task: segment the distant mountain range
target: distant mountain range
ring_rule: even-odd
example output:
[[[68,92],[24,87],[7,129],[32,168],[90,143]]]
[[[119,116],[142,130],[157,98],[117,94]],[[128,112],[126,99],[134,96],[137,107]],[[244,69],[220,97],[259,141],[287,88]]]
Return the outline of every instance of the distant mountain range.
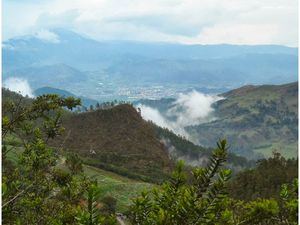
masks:
[[[32,88],[38,88],[46,86],[54,87],[58,86],[57,84],[62,87],[66,87],[72,85],[72,83],[83,82],[87,79],[87,76],[82,72],[74,68],[64,64],[55,64],[51,65],[32,67],[32,66],[14,70],[11,72],[12,76],[16,76],[28,80]]]
[[[283,46],[269,45],[250,46],[242,45],[188,45],[164,43],[151,43],[120,41],[107,41],[99,42],[67,30],[59,29],[51,30],[58,36],[58,41],[54,43],[31,36],[20,37],[8,40],[3,43],[3,79],[13,76],[26,78],[34,89],[47,86],[75,91],[81,90],[81,95],[91,96],[90,91],[99,88],[98,83],[124,84],[128,85],[161,84],[167,85],[174,84],[188,84],[193,86],[212,87],[238,87],[246,83],[261,84],[265,83],[276,84],[297,81],[298,61],[297,49]]]
[[[181,60],[206,60],[230,58],[245,55],[257,54],[264,55],[290,55],[297,56],[297,48],[293,48],[275,45],[229,45],[225,44],[215,45],[189,45],[165,43],[155,43],[124,41],[107,41],[99,42],[83,36],[68,30],[60,29],[54,29],[50,32],[56,33],[59,41],[52,43],[34,36],[26,36],[15,38],[8,40],[3,43],[3,62],[7,70],[39,65],[45,65],[63,63],[82,70],[98,70],[100,65],[110,64],[114,62],[122,61],[129,62],[140,59],[149,60],[158,59]]]

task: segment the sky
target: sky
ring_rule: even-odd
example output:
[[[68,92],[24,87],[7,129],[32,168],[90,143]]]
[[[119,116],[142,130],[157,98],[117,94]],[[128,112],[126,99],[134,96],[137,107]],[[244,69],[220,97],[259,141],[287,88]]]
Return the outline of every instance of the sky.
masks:
[[[298,5],[297,0],[150,0],[31,0],[3,0],[2,4],[3,16],[2,32],[3,40],[18,36],[32,34],[42,35],[50,40],[55,41],[57,37],[50,30],[54,28],[65,28],[91,37],[97,40],[131,40],[153,42],[176,42],[188,44],[218,44],[222,43],[235,44],[277,44],[291,46],[298,46]]]

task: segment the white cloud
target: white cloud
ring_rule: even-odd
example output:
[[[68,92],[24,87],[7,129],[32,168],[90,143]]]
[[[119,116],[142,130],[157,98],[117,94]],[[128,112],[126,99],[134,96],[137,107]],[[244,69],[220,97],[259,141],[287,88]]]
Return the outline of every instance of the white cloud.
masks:
[[[232,24],[220,24],[214,26],[205,28],[197,38],[195,41],[209,44],[213,44],[218,43],[222,40],[227,40],[227,43],[251,44],[261,44],[270,43],[270,40],[280,35],[278,28],[275,26],[270,24],[264,25],[265,24],[259,25],[252,25],[244,24],[246,25]],[[258,35],[264,33],[264,35]],[[288,44],[287,42],[283,44]]]
[[[212,104],[217,101],[221,99],[220,97],[211,95],[207,95],[196,91],[191,92],[186,94],[180,94],[176,101],[174,105],[167,113],[171,116],[175,116],[177,119],[176,123],[181,127],[185,127],[191,125],[196,125],[201,123],[206,122],[212,119],[211,114],[213,111]]]
[[[141,114],[144,119],[152,121],[159,126],[170,129],[175,133],[189,138],[189,134],[185,131],[185,127],[192,125],[196,125],[216,119],[213,115],[214,108],[213,110],[212,104],[221,99],[220,97],[213,95],[208,95],[195,91],[185,94],[180,94],[172,106],[167,111],[166,115],[164,115],[156,109],[145,105],[139,104],[141,105],[136,106],[141,109]],[[174,118],[172,120],[167,118]]]
[[[58,28],[56,27],[63,28],[71,28],[75,27],[77,18],[80,16],[80,12],[78,10],[74,9],[73,10],[69,10],[62,12],[54,13],[50,13],[46,12],[40,15],[39,16],[36,21],[35,26],[42,28],[44,27],[49,28]]]
[[[145,105],[140,105],[136,106],[141,109],[141,114],[144,120],[151,121],[157,125],[161,127],[166,128],[173,131],[175,133],[183,136],[188,137],[188,133],[185,131],[184,127],[180,126],[176,121],[172,121],[168,119],[159,112],[158,110]]]
[[[206,0],[168,0],[164,1],[158,0],[149,1],[143,0],[126,0],[122,1],[112,0],[64,0],[28,1],[4,0],[3,9],[3,24],[4,38],[6,38],[36,29],[48,29],[56,26],[70,28],[98,39],[125,39],[147,41],[166,41],[190,43],[200,43],[204,44],[211,43],[256,44],[282,44],[296,46],[298,38],[298,0],[292,0]]]
[[[173,129],[172,124],[165,118],[164,117],[157,109],[152,108],[148,106],[143,105],[139,104],[141,105],[136,106],[141,109],[142,116],[145,120],[149,120],[152,121],[159,126],[162,127],[170,129]]]
[[[35,38],[36,36],[37,38],[47,42],[58,43],[60,42],[59,37],[54,33],[48,30],[43,29],[39,31],[35,34]]]
[[[34,97],[32,89],[31,89],[29,84],[28,81],[21,78],[13,77],[9,78],[8,78],[4,81],[3,86],[7,88],[12,91],[19,93],[23,96]]]

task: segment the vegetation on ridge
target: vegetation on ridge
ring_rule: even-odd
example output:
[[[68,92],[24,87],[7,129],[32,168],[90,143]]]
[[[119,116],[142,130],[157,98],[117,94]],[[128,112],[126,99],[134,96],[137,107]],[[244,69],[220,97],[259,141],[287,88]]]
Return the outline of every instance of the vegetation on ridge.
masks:
[[[61,144],[55,148],[48,145],[49,139],[55,139],[61,135],[64,130],[62,126],[62,114],[67,118],[71,115],[65,112],[64,108],[72,109],[81,102],[77,99],[71,98],[62,98],[55,95],[45,95],[24,104],[20,95],[19,101],[3,100],[2,135],[2,158],[3,166],[2,195],[3,203],[2,208],[3,224],[71,224],[94,225],[112,225],[117,224],[117,199],[112,196],[103,195],[106,181],[91,171],[89,167],[82,165],[82,159],[70,149],[66,152]],[[224,140],[219,142],[207,166],[202,168],[198,167],[192,170],[185,170],[182,163],[178,164],[170,179],[165,181],[161,186],[156,186],[153,190],[149,190],[137,196],[127,211],[131,224],[160,225],[183,224],[234,225],[239,224],[252,225],[273,224],[277,225],[288,224],[296,225],[298,218],[298,181],[293,179],[293,173],[288,177],[284,170],[295,173],[296,161],[283,159],[279,154],[275,154],[274,158],[260,162],[257,168],[250,170],[250,175],[262,184],[253,188],[263,189],[268,182],[276,181],[271,196],[256,198],[252,195],[250,201],[245,201],[247,195],[241,200],[236,200],[228,195],[226,189],[238,187],[240,180],[234,179],[232,185],[228,184],[231,172],[223,167],[228,157],[228,145]],[[277,180],[270,176],[271,169],[276,170],[276,174],[282,176],[287,179]],[[19,154],[12,160],[9,154],[17,149]],[[264,176],[257,175],[267,168]],[[243,171],[235,177],[243,177]]]
[[[97,167],[113,171],[123,175],[127,175],[133,178],[139,178],[147,180],[147,177],[158,182],[166,178],[173,165],[164,146],[157,137],[152,126],[141,118],[138,112],[130,105],[125,104],[113,107],[106,110],[99,110],[71,115],[64,119],[63,124],[66,131],[62,136],[51,142],[52,146],[60,146],[62,142],[65,148],[76,152],[84,158],[85,163]]]

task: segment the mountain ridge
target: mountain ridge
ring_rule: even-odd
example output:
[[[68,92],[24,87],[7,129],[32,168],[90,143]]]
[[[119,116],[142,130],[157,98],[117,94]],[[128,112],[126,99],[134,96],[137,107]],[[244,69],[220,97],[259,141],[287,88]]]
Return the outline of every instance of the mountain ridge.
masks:
[[[63,97],[73,97],[80,98],[81,100],[82,106],[88,108],[91,106],[95,106],[98,102],[99,101],[82,96],[78,96],[68,91],[61,89],[57,88],[53,88],[48,86],[49,87],[43,87],[39,88],[34,91],[34,95],[37,96],[47,94],[56,94]]]
[[[85,161],[97,167],[103,167],[107,169],[118,168],[118,172],[131,173],[154,178],[161,179],[169,173],[173,163],[169,157],[167,152],[162,143],[157,138],[152,127],[145,121],[141,117],[135,109],[129,105],[123,104],[107,109],[99,110],[77,114],[68,117],[64,119],[63,124],[66,130],[65,134],[52,144],[58,146],[63,142],[65,148],[76,152],[88,160]]]
[[[250,153],[258,154],[262,154],[266,157],[271,156],[272,151],[278,151],[285,157],[297,157],[298,127],[298,82],[289,83],[289,84],[277,85],[270,85],[248,86],[237,89],[223,94],[226,98],[217,102],[214,105],[215,110],[214,114],[218,119],[211,122],[202,124],[188,128],[190,132],[194,134],[196,139],[205,146],[213,143],[213,139],[221,135],[226,138],[232,145],[232,151],[245,156]],[[250,154],[249,157],[254,157]]]
[[[297,49],[283,46],[269,45],[254,46],[236,45],[188,45],[178,44],[111,41],[101,42],[84,37],[76,33],[62,30],[58,31],[53,30],[62,38],[60,42],[53,43],[33,38],[8,40],[4,42],[3,55],[3,66],[4,76],[13,76],[15,70],[21,72],[26,68],[48,65],[65,64],[87,75],[86,71],[98,71],[98,78],[103,74],[107,74],[112,82],[120,82],[127,85],[131,85],[133,81],[138,84],[152,83],[175,84],[193,84],[197,83],[203,86],[231,86],[236,87],[246,83],[275,83],[290,82],[297,79],[298,58]],[[95,85],[86,89],[96,89]],[[84,82],[85,86],[92,85]],[[35,89],[44,85],[35,86]]]

